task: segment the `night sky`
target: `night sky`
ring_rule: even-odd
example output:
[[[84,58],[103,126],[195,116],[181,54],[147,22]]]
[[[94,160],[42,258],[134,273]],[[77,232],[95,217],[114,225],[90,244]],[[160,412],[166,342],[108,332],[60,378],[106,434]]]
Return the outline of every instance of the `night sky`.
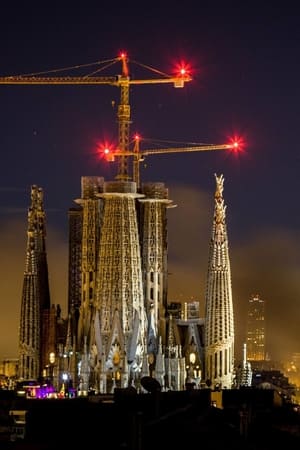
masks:
[[[92,6],[86,1],[69,7],[53,3],[15,2],[1,7],[0,26],[0,76],[43,72],[115,58],[121,50],[126,50],[130,59],[170,74],[178,61],[187,61],[191,67],[193,80],[182,89],[175,89],[170,85],[135,86],[130,91],[132,135],[136,132],[150,139],[168,142],[222,144],[235,134],[243,139],[244,146],[239,155],[226,151],[149,156],[141,168],[142,181],[162,181],[169,189],[169,196],[178,207],[168,211],[169,235],[169,301],[198,299],[204,312],[205,285],[214,206],[215,174],[223,174],[231,266],[236,335],[236,356],[240,356],[245,335],[246,314],[250,295],[259,294],[266,302],[267,347],[271,359],[283,358],[287,351],[300,351],[300,282],[299,143],[300,109],[300,10],[288,2],[278,2],[285,7],[268,2],[162,2],[163,6],[152,2],[138,9],[128,6],[131,2],[110,2],[112,6]],[[1,161],[0,168],[0,357],[17,357],[18,330],[26,245],[27,209],[30,203],[30,185],[36,184],[43,188],[47,221],[47,246],[52,303],[61,304],[65,314],[67,296],[68,210],[80,195],[81,176],[96,175],[114,179],[116,166],[102,161],[96,153],[100,142],[117,142],[116,110],[119,99],[119,88],[109,86],[0,86]],[[107,76],[121,74],[121,66],[116,65],[106,71]],[[133,64],[129,63],[131,78],[140,77]],[[151,78],[153,74],[146,71],[142,78]]]

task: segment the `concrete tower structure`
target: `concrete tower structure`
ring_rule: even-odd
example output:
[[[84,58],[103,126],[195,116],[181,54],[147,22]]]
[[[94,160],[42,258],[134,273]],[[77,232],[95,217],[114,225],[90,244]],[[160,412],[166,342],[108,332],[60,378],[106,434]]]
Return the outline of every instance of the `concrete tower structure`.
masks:
[[[231,388],[233,383],[234,359],[234,322],[230,265],[228,241],[225,218],[225,208],[223,197],[223,186],[224,180],[223,175],[219,176],[215,175],[216,183],[214,217],[210,244],[209,261],[207,280],[205,314],[205,380],[210,383],[212,387]]]
[[[143,183],[141,192],[146,197],[139,199],[139,222],[142,263],[143,285],[146,315],[148,324],[147,339],[147,352],[150,356],[150,359],[155,361],[158,350],[160,335],[165,343],[166,339],[166,324],[165,320],[167,305],[167,253],[168,249],[167,240],[167,208],[174,207],[171,200],[168,199],[168,190],[163,183]]]
[[[81,269],[80,274],[80,314],[78,330],[78,344],[80,349],[83,349],[85,339],[87,340],[85,345],[89,345],[90,339],[90,332],[91,320],[95,299],[95,289],[100,232],[100,201],[97,195],[103,191],[104,178],[95,176],[86,176],[81,178],[81,198],[74,201],[82,207],[81,224],[81,246],[80,265]]]
[[[81,375],[84,370],[83,367],[87,358],[86,353],[90,345],[90,342],[94,335],[92,331],[92,317],[94,305],[95,286],[100,232],[100,200],[97,196],[103,189],[104,178],[96,176],[81,176],[81,197],[75,200],[78,206],[69,210],[69,280],[68,303],[68,331],[67,342],[64,353],[71,362],[73,372],[69,374],[75,384],[79,381],[79,375],[75,367],[80,366]]]
[[[45,215],[43,204],[43,190],[34,184],[31,188],[31,205],[28,211],[27,245],[26,252],[26,260],[23,284],[19,334],[19,365],[18,378],[26,380],[31,379],[37,379],[41,374],[41,370],[45,365],[48,358],[47,340],[42,339],[43,335],[44,321],[47,316],[50,309],[50,301],[47,258],[46,253],[45,236],[46,238]]]
[[[82,387],[82,392],[86,392],[88,386],[93,386],[97,391],[110,392],[113,387],[139,383],[139,379],[148,368],[146,360],[151,360],[152,371],[156,365],[156,359],[159,349],[159,338],[165,345],[166,339],[167,272],[167,208],[172,207],[172,203],[168,198],[168,192],[163,183],[145,183],[138,194],[136,182],[124,181],[104,182],[102,177],[82,177],[82,197],[75,201],[80,207],[69,210],[70,235],[69,256],[69,319],[77,337],[76,342],[71,338],[71,349],[79,355],[79,365],[78,382]],[[79,320],[74,320],[74,316],[78,316]]]
[[[81,206],[73,207],[68,209],[69,235],[69,246],[68,253],[69,251],[68,266],[68,313],[76,317],[76,325],[79,318],[79,313],[81,302],[81,264],[82,242],[82,217],[83,211]],[[76,329],[77,331],[77,324]]]

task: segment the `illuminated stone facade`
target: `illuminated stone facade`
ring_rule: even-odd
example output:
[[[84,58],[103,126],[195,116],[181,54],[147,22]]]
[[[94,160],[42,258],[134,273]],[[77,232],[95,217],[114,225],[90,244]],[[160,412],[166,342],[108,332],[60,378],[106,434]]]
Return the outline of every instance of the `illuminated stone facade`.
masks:
[[[231,388],[233,383],[234,365],[234,320],[232,294],[230,261],[229,256],[228,241],[225,218],[225,213],[226,209],[223,198],[223,187],[224,179],[222,175],[220,176],[215,175],[216,183],[214,216],[210,246],[209,262],[207,278],[206,300],[205,311],[205,379],[211,387],[227,388]]]
[[[95,339],[99,369],[101,390],[105,392],[109,389],[107,382],[113,385],[119,380],[122,387],[126,387],[132,374],[141,369],[146,339],[146,324],[142,278],[141,256],[136,208],[136,199],[143,196],[136,193],[136,184],[132,182],[116,182],[105,183],[104,193],[99,195],[103,202],[101,233],[99,248],[94,311]]]

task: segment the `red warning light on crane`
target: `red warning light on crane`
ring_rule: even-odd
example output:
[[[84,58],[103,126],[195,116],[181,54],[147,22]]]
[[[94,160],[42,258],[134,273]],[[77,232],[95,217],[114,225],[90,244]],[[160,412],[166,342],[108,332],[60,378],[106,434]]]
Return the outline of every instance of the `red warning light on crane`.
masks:
[[[243,151],[242,150],[244,146],[244,142],[242,138],[240,137],[234,136],[234,137],[230,139],[230,148],[234,151],[232,152],[237,153],[241,151]]]
[[[113,162],[115,159],[113,152],[108,148],[106,148],[108,147],[104,148],[103,153],[106,160],[106,161],[111,162]]]
[[[103,159],[109,162],[114,161],[114,145],[107,142],[103,142],[101,143],[97,143],[97,153],[99,158],[102,159]]]
[[[121,51],[119,57],[119,58],[122,62],[122,75],[126,77],[130,76],[129,75],[129,71],[127,63],[128,62],[127,53],[123,51]]]
[[[175,70],[176,76],[181,77],[190,77],[192,69],[191,70],[191,65],[183,61],[181,61],[175,65]]]

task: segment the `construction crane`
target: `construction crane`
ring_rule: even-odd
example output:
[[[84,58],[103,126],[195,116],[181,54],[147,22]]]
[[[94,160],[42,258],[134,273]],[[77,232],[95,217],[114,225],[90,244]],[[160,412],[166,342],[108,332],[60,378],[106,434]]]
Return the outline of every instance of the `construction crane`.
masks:
[[[128,64],[129,60],[126,54],[123,53],[115,59],[101,61],[94,63],[81,65],[60,69],[26,75],[10,76],[0,77],[0,85],[106,85],[115,86],[120,88],[120,101],[117,112],[118,126],[118,149],[111,155],[106,155],[108,160],[112,161],[117,158],[118,162],[118,167],[116,179],[125,181],[131,178],[128,171],[128,158],[133,156],[133,179],[139,187],[139,164],[143,160],[144,156],[164,153],[191,152],[213,150],[222,150],[237,147],[237,143],[231,144],[193,146],[187,147],[152,149],[140,151],[139,139],[135,140],[134,149],[131,151],[129,147],[130,141],[130,125],[131,121],[130,114],[129,89],[131,85],[154,84],[171,83],[176,88],[183,88],[185,83],[191,81],[191,77],[184,68],[180,69],[178,76],[171,76],[151,67],[138,63],[142,66],[161,76],[159,78],[143,79],[131,79],[129,75]],[[101,64],[101,68],[88,75],[82,76],[45,76],[46,74],[92,66]],[[122,71],[121,75],[111,76],[96,76],[96,74],[118,62],[122,62]]]
[[[196,152],[203,151],[230,150],[228,149],[237,150],[239,146],[239,141],[233,141],[229,144],[221,144],[217,145],[211,144],[205,144],[182,147],[157,148],[140,150],[140,137],[135,135],[135,142],[134,147],[132,151],[126,151],[118,150],[112,151],[108,148],[104,148],[103,152],[107,161],[114,162],[116,158],[125,157],[133,157],[133,179],[136,183],[138,188],[140,187],[140,163],[144,160],[145,156],[151,155],[171,153]]]

